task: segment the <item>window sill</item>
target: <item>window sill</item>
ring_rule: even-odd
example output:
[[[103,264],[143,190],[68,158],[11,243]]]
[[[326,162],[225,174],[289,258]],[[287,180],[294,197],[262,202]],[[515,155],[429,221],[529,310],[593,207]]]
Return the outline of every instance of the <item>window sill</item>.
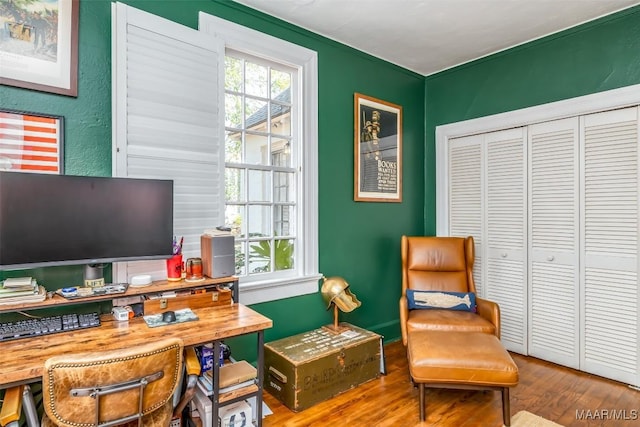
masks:
[[[318,292],[319,286],[319,281],[322,277],[322,274],[316,274],[292,278],[260,281],[258,282],[242,283],[240,280],[240,290],[239,295],[241,304],[248,305],[266,302]]]

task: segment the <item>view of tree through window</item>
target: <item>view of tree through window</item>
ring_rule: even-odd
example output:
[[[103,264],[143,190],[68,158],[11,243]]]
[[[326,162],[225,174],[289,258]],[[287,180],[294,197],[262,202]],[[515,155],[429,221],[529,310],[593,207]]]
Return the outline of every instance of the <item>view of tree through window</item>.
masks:
[[[225,60],[225,223],[231,227],[236,240],[236,274],[240,276],[253,276],[285,270],[293,270],[295,263],[296,223],[296,197],[297,165],[292,154],[295,150],[292,129],[291,112],[293,107],[291,94],[293,71],[277,64],[227,52]]]

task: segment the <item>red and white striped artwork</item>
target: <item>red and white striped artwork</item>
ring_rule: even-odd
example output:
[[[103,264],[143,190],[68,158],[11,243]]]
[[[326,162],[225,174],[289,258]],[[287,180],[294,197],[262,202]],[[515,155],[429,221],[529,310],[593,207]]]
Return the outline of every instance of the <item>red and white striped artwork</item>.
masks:
[[[0,170],[60,174],[61,168],[62,118],[33,115],[27,113],[0,111]]]

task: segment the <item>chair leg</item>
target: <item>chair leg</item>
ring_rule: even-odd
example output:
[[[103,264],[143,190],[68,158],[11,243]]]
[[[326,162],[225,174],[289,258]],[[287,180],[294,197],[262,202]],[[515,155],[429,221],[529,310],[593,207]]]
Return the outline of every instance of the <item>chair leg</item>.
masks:
[[[421,422],[425,421],[426,417],[425,416],[425,388],[424,383],[419,383],[419,391],[420,419]]]
[[[507,387],[503,387],[502,390],[502,395],[503,417],[503,421],[505,426],[508,427],[510,426],[510,407],[509,388]]]

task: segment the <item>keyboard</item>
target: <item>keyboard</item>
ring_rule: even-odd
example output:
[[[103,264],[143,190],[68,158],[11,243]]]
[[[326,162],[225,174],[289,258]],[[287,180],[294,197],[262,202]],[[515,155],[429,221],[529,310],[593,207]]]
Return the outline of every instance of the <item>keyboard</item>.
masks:
[[[95,327],[100,326],[100,321],[98,313],[80,314],[73,313],[69,314],[57,315],[39,318],[33,318],[12,322],[0,323],[0,342],[16,339],[33,337]]]

